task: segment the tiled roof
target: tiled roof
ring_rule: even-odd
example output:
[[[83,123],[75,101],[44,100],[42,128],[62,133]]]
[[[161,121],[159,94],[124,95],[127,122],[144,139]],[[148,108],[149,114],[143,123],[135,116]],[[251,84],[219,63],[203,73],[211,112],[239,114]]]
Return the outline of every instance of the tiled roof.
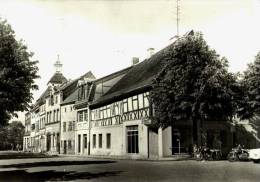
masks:
[[[77,99],[78,93],[76,88],[75,90],[60,104],[63,105],[70,104],[74,103]]]
[[[63,75],[62,73],[55,73],[51,78],[48,83],[61,84],[67,81],[67,80]]]
[[[43,105],[45,102],[45,97],[48,96],[49,92],[49,88],[47,88],[41,95],[39,98],[38,100],[37,98],[37,100],[33,107],[34,109],[41,105]]]
[[[103,105],[108,104],[114,101],[122,99],[125,97],[136,94],[142,92],[150,90],[152,81],[162,68],[164,64],[163,61],[165,56],[165,52],[169,51],[171,46],[174,44],[172,44],[153,55],[148,59],[146,59],[140,63],[136,65],[120,80],[106,93],[103,96],[96,100],[91,104],[91,108],[95,108]]]

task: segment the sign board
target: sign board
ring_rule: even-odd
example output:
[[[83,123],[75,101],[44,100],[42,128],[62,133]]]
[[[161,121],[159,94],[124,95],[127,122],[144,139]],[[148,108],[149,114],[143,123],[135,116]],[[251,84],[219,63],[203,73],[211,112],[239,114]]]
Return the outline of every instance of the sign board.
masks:
[[[147,117],[143,117],[142,120],[142,124],[146,125],[150,125],[151,123],[151,119],[150,119]]]

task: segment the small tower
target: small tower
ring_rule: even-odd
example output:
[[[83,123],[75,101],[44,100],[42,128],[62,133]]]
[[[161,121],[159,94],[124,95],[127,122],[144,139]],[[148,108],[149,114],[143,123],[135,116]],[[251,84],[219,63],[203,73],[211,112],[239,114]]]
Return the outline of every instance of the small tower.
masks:
[[[62,71],[62,65],[59,58],[59,55],[57,55],[57,60],[54,65],[55,69],[56,69],[56,73],[61,73]]]

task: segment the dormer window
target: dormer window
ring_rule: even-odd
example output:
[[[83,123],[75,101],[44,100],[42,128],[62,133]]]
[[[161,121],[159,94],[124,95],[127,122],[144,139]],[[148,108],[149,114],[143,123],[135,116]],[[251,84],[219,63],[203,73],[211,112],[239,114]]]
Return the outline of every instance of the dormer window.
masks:
[[[85,99],[85,89],[84,85],[80,85],[78,89],[78,99],[79,101]]]
[[[51,105],[54,105],[54,96],[52,94],[50,97],[50,101]]]

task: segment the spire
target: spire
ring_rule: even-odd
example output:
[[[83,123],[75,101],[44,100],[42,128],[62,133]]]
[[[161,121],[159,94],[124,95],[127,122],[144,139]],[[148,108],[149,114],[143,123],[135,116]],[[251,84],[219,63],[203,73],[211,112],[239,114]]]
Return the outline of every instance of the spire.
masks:
[[[62,65],[60,61],[59,55],[57,55],[57,60],[54,65],[55,69],[56,69],[56,73],[61,73],[62,71]]]

